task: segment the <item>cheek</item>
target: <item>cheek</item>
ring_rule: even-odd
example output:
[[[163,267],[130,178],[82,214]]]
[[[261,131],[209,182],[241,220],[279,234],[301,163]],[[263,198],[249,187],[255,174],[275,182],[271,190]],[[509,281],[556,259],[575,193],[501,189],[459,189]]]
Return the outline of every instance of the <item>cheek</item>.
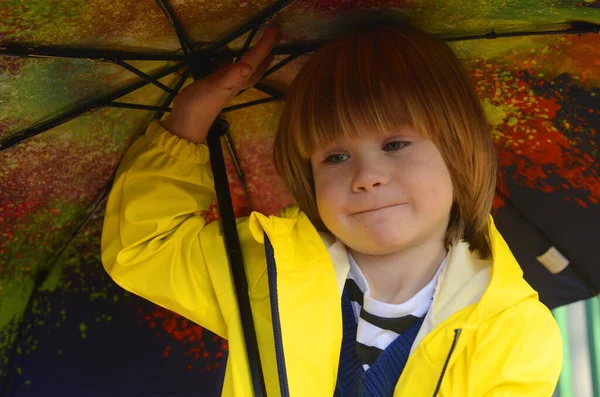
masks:
[[[335,197],[335,193],[332,188],[330,183],[328,183],[322,179],[319,181],[315,180],[315,192],[317,207],[322,220],[326,223],[329,218],[330,218],[332,210],[332,203]]]
[[[319,214],[324,221],[324,215],[327,211],[327,205],[328,201],[327,197],[329,193],[327,187],[328,186],[324,175],[317,170],[313,166],[313,177],[315,193],[315,198]]]
[[[317,173],[312,174],[314,175],[315,196],[318,211],[321,219],[327,228],[331,230],[335,228],[336,220],[340,211],[340,203],[343,198],[340,191],[340,183],[335,177],[328,173]]]
[[[417,167],[418,171],[411,174],[410,179],[405,182],[409,185],[408,190],[415,205],[422,212],[440,213],[441,211],[449,213],[453,200],[453,186],[450,174],[442,158],[438,158],[434,156],[429,156],[430,161],[423,163]]]

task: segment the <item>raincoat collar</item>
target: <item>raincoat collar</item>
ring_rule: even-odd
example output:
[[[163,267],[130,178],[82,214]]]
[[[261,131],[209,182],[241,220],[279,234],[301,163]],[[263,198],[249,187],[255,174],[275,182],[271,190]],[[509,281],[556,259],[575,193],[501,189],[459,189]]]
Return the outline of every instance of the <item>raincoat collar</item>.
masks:
[[[536,292],[524,281],[522,270],[511,253],[509,248],[497,230],[491,215],[488,220],[489,238],[492,250],[492,259],[481,259],[477,252],[471,252],[468,242],[461,241],[449,249],[447,264],[443,269],[438,280],[429,319],[434,327],[442,324],[455,313],[471,305],[476,304],[470,317],[468,323],[475,325],[495,315],[506,308],[529,296],[537,296]],[[319,233],[331,258],[340,294],[343,288],[350,266],[345,245],[328,233]]]
[[[490,215],[488,221],[489,238],[492,254],[492,259],[481,259],[476,252],[471,252],[468,243],[462,241],[450,248],[448,255],[448,261],[439,278],[428,320],[433,327],[439,326],[459,311],[473,305],[466,326],[475,326],[527,297],[537,297],[537,294],[522,277],[523,273],[506,243],[496,228],[493,219]],[[282,217],[269,217],[259,214],[253,213],[254,222],[250,222],[251,233],[258,242],[264,243],[264,232],[271,237],[286,236],[294,238],[296,224],[309,222],[305,214],[301,212],[297,206],[290,206],[283,209]],[[350,266],[345,245],[329,233],[310,233],[311,240],[304,244],[320,252],[315,252],[315,258],[326,254],[331,261],[340,297],[341,296]],[[422,339],[423,334],[418,336],[417,342]],[[288,256],[292,253],[279,253]],[[321,244],[314,240],[320,240]]]
[[[428,371],[438,372],[443,363],[444,371],[449,370],[474,334],[478,325],[520,301],[538,294],[522,279],[522,271],[496,228],[490,215],[488,223],[489,237],[492,253],[491,259],[483,260],[475,252],[471,252],[466,242],[461,242],[452,247],[448,255],[448,262],[439,278],[432,306],[412,347],[411,356],[415,356],[413,360],[409,360],[396,388],[395,397],[405,388],[413,374]],[[310,273],[311,283],[320,285],[320,311],[313,313],[312,320],[326,324],[333,340],[322,335],[311,335],[316,340],[321,340],[319,348],[325,358],[321,368],[336,371],[322,379],[333,389],[338,365],[337,359],[341,345],[341,327],[340,298],[349,269],[346,247],[332,236],[324,233],[318,234],[304,213],[294,206],[284,210],[283,218],[266,216],[254,213],[251,217],[250,228],[253,237],[259,242],[264,243],[264,232],[274,244],[279,273],[288,274]],[[288,368],[297,359],[310,359],[301,351],[294,352],[293,345],[299,343],[304,336],[298,333],[286,320],[291,314],[286,312],[305,303],[306,296],[293,285],[283,281],[285,277],[278,280],[278,289],[284,294],[280,297],[281,323],[287,357],[288,345],[291,353],[287,360]],[[301,263],[297,259],[301,252],[311,252],[312,263]],[[277,251],[279,244],[288,249]],[[313,232],[306,232],[307,227],[312,228]],[[285,268],[278,267],[285,262]]]

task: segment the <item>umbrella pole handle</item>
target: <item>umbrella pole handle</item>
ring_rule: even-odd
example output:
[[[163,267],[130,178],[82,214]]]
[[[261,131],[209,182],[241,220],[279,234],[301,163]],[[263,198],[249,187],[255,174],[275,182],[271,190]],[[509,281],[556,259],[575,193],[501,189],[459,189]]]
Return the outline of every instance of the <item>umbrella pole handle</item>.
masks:
[[[249,297],[249,292],[247,279],[237,228],[222,149],[220,139],[224,135],[229,131],[229,124],[220,115],[212,125],[207,138],[207,144],[209,148],[211,166],[214,178],[214,183],[223,230],[227,255],[230,266],[239,309],[250,373],[253,386],[254,397],[266,397],[266,391],[256,334]]]

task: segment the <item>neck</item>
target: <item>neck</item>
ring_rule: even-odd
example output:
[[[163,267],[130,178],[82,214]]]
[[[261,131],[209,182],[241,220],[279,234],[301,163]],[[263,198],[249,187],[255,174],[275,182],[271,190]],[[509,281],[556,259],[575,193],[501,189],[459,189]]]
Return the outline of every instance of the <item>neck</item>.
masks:
[[[391,304],[399,304],[407,301],[428,284],[433,278],[440,265],[447,254],[443,241],[432,241],[428,243],[398,252],[386,255],[366,255],[350,249],[350,251],[369,284],[371,297],[379,301]]]

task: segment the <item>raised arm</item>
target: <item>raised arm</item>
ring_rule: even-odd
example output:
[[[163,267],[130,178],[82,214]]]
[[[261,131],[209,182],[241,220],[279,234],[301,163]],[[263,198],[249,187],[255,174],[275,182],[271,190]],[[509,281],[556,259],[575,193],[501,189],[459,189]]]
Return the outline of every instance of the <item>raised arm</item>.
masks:
[[[226,328],[223,317],[225,308],[220,308],[209,267],[227,264],[210,264],[205,261],[207,247],[202,242],[216,240],[206,235],[205,220],[197,213],[208,208],[215,198],[212,174],[208,165],[209,153],[204,142],[211,125],[226,104],[242,90],[256,83],[262,76],[272,60],[271,50],[280,38],[276,29],[268,29],[256,46],[246,53],[238,63],[230,65],[205,78],[188,85],[175,99],[171,115],[164,122],[154,121],[148,126],[145,134],[130,148],[120,166],[108,201],[102,236],[102,262],[107,271],[121,287],[180,314],[226,338]]]
[[[213,180],[208,163],[208,148],[204,145],[194,144],[169,133],[156,121],[148,126],[146,134],[134,143],[121,164],[108,201],[102,235],[102,260],[105,268],[115,282],[125,289],[195,321],[223,337],[225,332],[221,311],[218,305],[204,256],[201,235],[205,222],[198,212],[208,208],[214,199]]]

